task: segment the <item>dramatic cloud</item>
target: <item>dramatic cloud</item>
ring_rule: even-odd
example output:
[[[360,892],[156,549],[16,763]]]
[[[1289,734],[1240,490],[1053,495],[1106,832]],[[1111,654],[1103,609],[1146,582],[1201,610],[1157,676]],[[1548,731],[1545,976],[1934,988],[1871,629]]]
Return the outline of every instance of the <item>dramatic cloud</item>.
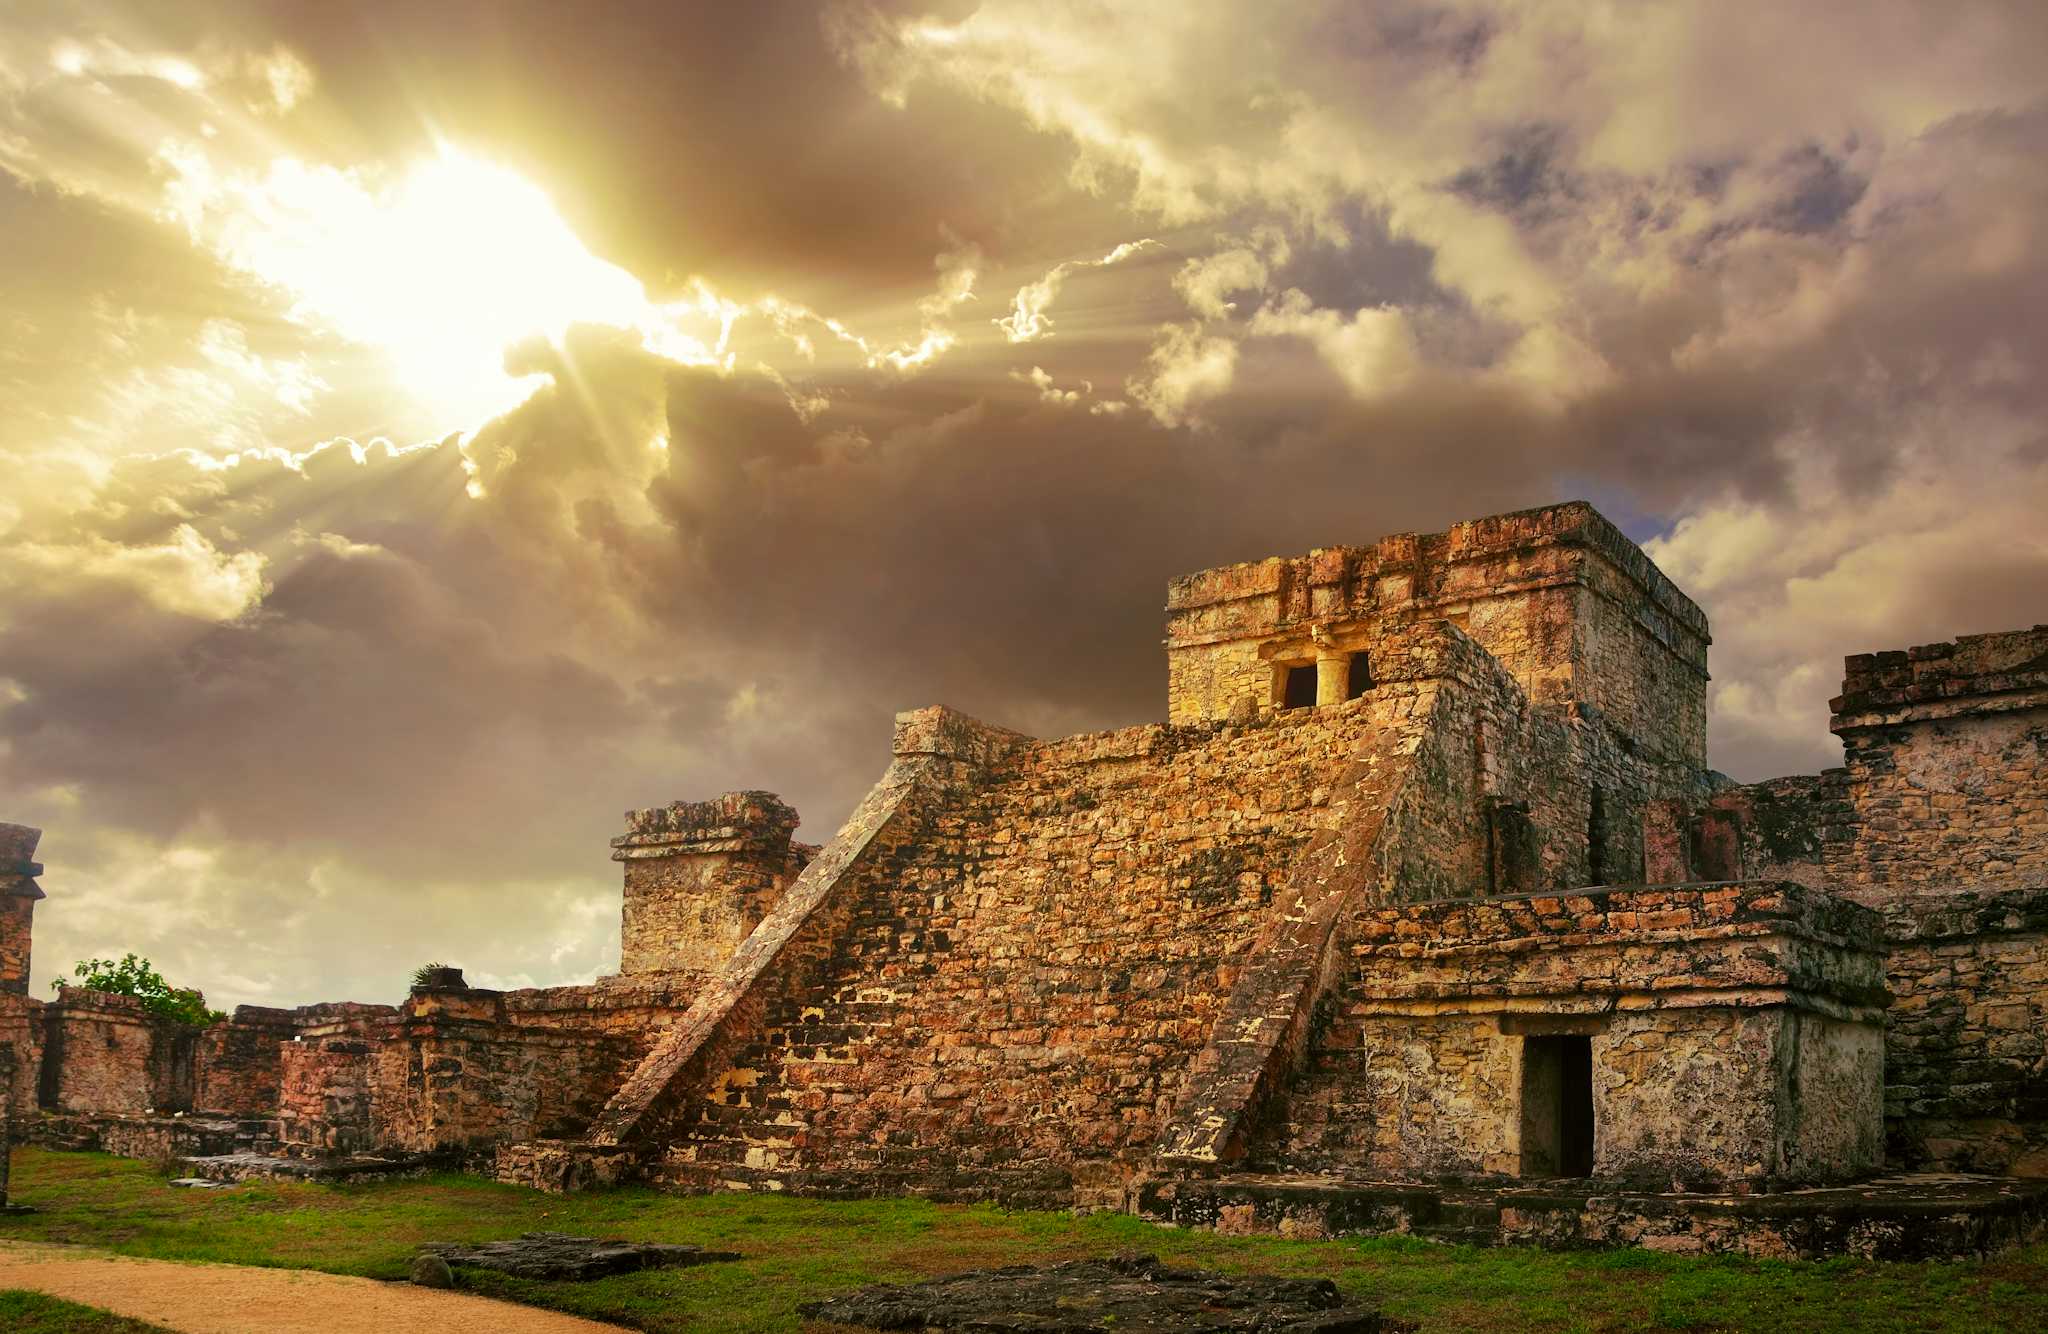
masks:
[[[2039,312],[2048,308],[2048,22],[2022,5],[1395,4],[953,5],[625,6],[571,25],[543,2],[285,8],[221,0],[191,7],[20,5],[0,19],[0,388],[0,817],[46,827],[37,977],[132,947],[221,1000],[391,999],[428,954],[504,986],[572,980],[614,965],[617,880],[605,848],[623,808],[743,786],[780,790],[823,838],[883,767],[892,711],[938,701],[1048,736],[1160,716],[1159,599],[1173,574],[1584,494],[1617,518],[1714,617],[1713,762],[1744,779],[1832,763],[1824,713],[1844,654],[2048,619],[2048,357]]]

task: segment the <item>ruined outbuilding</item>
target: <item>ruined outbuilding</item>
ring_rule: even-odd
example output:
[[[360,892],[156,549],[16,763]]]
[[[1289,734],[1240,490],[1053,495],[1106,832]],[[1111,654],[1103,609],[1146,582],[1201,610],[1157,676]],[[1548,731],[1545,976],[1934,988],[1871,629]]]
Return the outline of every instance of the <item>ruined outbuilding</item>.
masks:
[[[170,1032],[115,997],[24,995],[34,831],[0,827],[0,1039],[14,1046],[13,1123],[30,1138],[144,1154],[435,1155],[547,1190],[640,1178],[674,1187],[928,1196],[1133,1210],[1164,1221],[1299,1231],[1404,1230],[1452,1237],[1812,1254],[1979,1252],[2039,1232],[2048,1177],[2048,626],[1850,659],[1833,718],[1846,762],[1820,775],[1735,786],[1706,767],[1707,617],[1591,506],[1569,504],[1189,575],[1167,592],[1168,722],[1046,742],[936,708],[899,715],[889,767],[836,836],[819,848],[793,842],[797,813],[764,791],[632,812],[611,853],[624,867],[621,973],[589,985],[497,993],[444,973],[395,1006],[244,1007],[211,1029]],[[1937,1186],[1900,1173],[1975,1173]]]

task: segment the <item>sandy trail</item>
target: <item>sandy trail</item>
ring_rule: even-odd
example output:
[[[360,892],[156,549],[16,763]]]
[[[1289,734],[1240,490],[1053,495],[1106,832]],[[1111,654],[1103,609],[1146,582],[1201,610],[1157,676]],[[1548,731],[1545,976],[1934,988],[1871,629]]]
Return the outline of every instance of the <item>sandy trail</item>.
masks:
[[[621,1327],[457,1292],[307,1271],[129,1258],[78,1247],[0,1241],[0,1289],[30,1289],[194,1334],[372,1334],[378,1331],[432,1330],[437,1334],[617,1334]]]

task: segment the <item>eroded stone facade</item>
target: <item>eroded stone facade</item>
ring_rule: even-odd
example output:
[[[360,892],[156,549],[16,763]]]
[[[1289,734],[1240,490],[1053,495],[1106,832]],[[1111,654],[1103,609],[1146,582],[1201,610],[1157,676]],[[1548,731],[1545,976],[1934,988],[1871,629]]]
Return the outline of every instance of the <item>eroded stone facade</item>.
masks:
[[[1192,575],[1168,590],[1168,722],[1044,742],[936,708],[900,715],[889,768],[835,837],[819,849],[792,842],[797,813],[763,791],[630,812],[612,851],[624,876],[621,975],[584,986],[496,993],[438,974],[399,1005],[251,1009],[182,1039],[114,1007],[0,996],[0,1034],[32,1074],[13,1083],[15,1117],[51,1141],[147,1144],[148,1108],[192,1107],[218,1137],[298,1155],[431,1154],[552,1190],[643,1178],[682,1188],[881,1193],[1120,1207],[1182,1221],[1350,1219],[1358,1226],[1782,1253],[1881,1248],[1836,1204],[1824,1228],[1713,1202],[1857,1183],[1886,1168],[1918,1165],[2048,1176],[2048,1061],[2040,1042],[2048,928],[2048,628],[1851,659],[1835,718],[1846,764],[1827,773],[1734,787],[1705,767],[1706,616],[1590,506],[1572,504]],[[1955,1235],[2011,1239],[2040,1224],[2042,1191],[1984,1192],[2003,1222],[1959,1225]],[[1495,1199],[1464,1220],[1447,1191]]]

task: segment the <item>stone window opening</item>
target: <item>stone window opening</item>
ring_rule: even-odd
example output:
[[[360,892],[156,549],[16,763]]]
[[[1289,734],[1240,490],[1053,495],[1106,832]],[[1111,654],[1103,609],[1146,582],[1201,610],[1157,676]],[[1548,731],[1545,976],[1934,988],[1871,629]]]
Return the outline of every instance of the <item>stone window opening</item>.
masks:
[[[1375,685],[1371,672],[1369,655],[1363,651],[1351,654],[1347,668],[1346,699],[1356,699],[1373,689]]]
[[[1525,1036],[1523,1043],[1521,1127],[1521,1176],[1526,1178],[1589,1177],[1593,1171],[1595,1130],[1592,1090],[1591,1037],[1583,1035]]]
[[[1313,663],[1285,666],[1281,686],[1280,708],[1287,709],[1313,707],[1317,701],[1317,669]]]

